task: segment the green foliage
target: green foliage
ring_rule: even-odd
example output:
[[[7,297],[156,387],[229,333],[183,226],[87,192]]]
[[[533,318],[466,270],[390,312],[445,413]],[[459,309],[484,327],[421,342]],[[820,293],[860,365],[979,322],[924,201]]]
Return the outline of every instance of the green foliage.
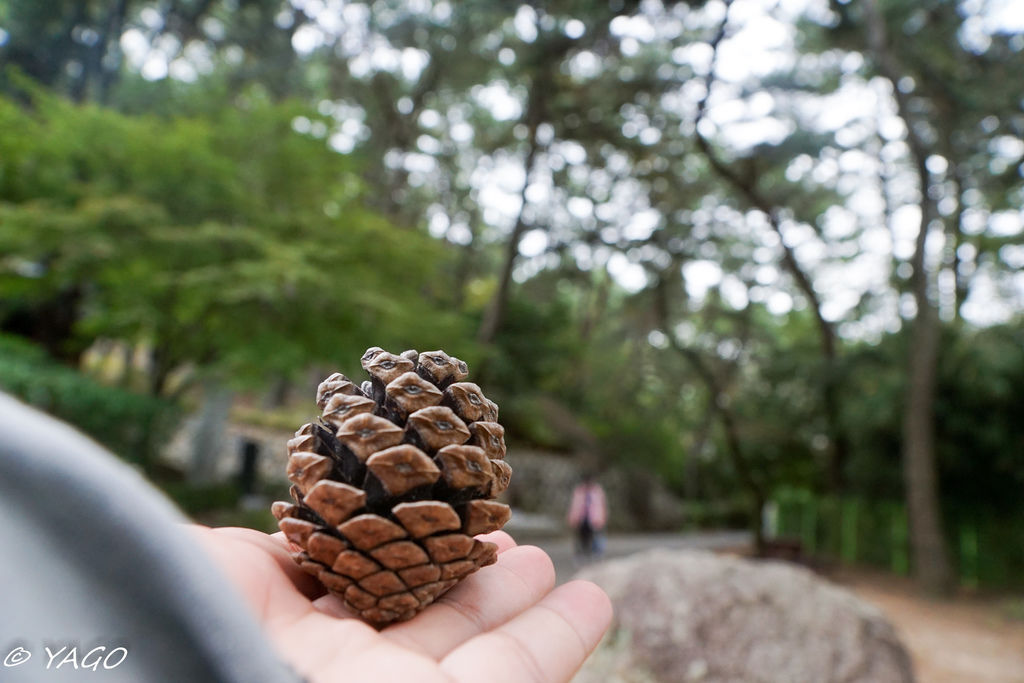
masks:
[[[844,360],[849,370],[850,381],[845,386],[843,419],[849,430],[853,444],[853,453],[848,469],[852,490],[873,496],[894,499],[899,497],[902,491],[902,467],[900,459],[900,407],[904,401],[905,381],[901,373],[893,371],[906,352],[905,337],[893,336],[876,345],[855,345]]]
[[[746,528],[751,524],[749,503],[741,498],[731,498],[721,497],[711,500],[689,501],[683,504],[683,515],[688,529],[697,530],[709,529],[713,530]]]
[[[215,510],[232,509],[238,505],[241,497],[241,492],[238,486],[233,482],[228,482],[200,485],[185,481],[161,482],[161,488],[168,497],[187,515],[194,516]]]
[[[77,106],[34,90],[31,110],[7,99],[0,104],[0,240],[0,317],[14,309],[47,301],[69,285],[85,291],[74,332],[86,340],[109,337],[151,345],[156,365],[154,390],[161,391],[168,372],[187,363],[214,366],[250,384],[307,367],[310,362],[346,359],[375,343],[438,345],[461,330],[461,318],[438,307],[443,297],[431,275],[446,256],[441,245],[413,230],[400,230],[363,206],[364,189],[351,160],[332,151],[321,137],[293,132],[295,121],[324,126],[320,116],[295,103],[271,104],[253,96],[203,117],[128,116],[94,106]]]
[[[500,353],[496,354],[491,369],[495,382],[511,395],[530,391],[555,392],[560,388],[560,377],[570,373],[578,347],[572,337],[573,331],[569,325],[567,302],[557,297],[552,297],[546,301],[520,296],[510,301],[506,321],[499,341]]]
[[[0,335],[0,389],[77,427],[129,462],[148,467],[165,444],[178,418],[178,409],[166,400],[140,395],[102,384],[73,370],[55,363],[37,348],[16,338]]]
[[[192,514],[191,517],[198,523],[213,527],[240,527],[254,529],[269,534],[279,531],[277,520],[271,513],[267,506],[261,506],[255,509],[233,508],[210,509]]]
[[[1024,404],[1024,327],[1019,323],[974,330],[946,326],[940,361],[936,405],[936,442],[942,498],[951,504],[963,507],[982,505],[1001,511],[1019,510],[1020,491],[1024,484],[1024,426],[1020,419],[1020,406]],[[900,432],[900,408],[904,399],[905,385],[902,374],[893,370],[906,352],[904,336],[895,334],[876,346],[856,346],[848,356],[844,420],[850,425],[855,447],[850,465],[851,490],[865,496],[895,499],[901,495],[903,474],[899,458]]]
[[[945,498],[966,508],[983,503],[997,512],[1010,513],[1020,510],[1020,493],[1024,486],[1024,427],[1021,418],[1021,408],[1024,404],[1024,325],[999,325],[985,329],[949,331],[940,370],[936,416],[938,425],[937,440],[942,490]]]

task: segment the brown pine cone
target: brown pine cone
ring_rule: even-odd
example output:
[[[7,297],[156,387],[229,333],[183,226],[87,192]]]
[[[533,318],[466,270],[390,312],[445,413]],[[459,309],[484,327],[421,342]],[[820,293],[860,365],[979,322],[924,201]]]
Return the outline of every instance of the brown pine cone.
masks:
[[[500,529],[510,517],[509,507],[492,499],[507,488],[512,470],[505,460],[504,429],[497,423],[498,406],[485,397],[478,386],[465,380],[469,371],[465,363],[440,351],[395,355],[373,346],[360,360],[371,379],[359,386],[337,372],[319,385],[316,400],[323,413],[317,421],[303,426],[288,443],[289,459],[287,470],[293,502],[275,502],[271,510],[295,551],[293,558],[360,617],[377,628],[412,617],[468,575],[496,560],[497,547],[472,536]]]

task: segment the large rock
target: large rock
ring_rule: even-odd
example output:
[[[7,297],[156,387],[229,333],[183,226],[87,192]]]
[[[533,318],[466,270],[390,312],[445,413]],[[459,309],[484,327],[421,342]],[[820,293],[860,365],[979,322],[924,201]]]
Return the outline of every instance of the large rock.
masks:
[[[597,564],[579,574],[603,587],[615,605],[615,620],[608,637],[577,677],[577,683],[616,681],[682,683],[690,680],[705,683],[906,683],[914,681],[909,655],[880,611],[849,593],[801,568],[777,562],[759,562],[698,551],[671,551],[659,550]]]

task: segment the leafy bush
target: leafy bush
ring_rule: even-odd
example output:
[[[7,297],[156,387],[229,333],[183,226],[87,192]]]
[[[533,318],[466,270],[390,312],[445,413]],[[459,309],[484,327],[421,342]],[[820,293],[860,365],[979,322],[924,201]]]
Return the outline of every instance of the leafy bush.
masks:
[[[124,459],[147,468],[152,462],[160,446],[165,442],[177,420],[178,411],[171,402],[104,385],[70,368],[55,363],[36,347],[15,337],[0,335],[0,388],[24,401],[73,425],[94,438]]]
[[[181,366],[224,372],[238,384],[261,386],[273,378],[301,373],[313,362],[336,364],[360,355],[369,346],[437,348],[447,339],[467,337],[465,319],[448,305],[448,286],[437,274],[449,257],[443,243],[416,229],[401,230],[371,208],[358,159],[335,152],[325,137],[296,133],[296,121],[314,121],[326,130],[331,120],[296,102],[271,103],[255,98],[199,116],[128,116],[109,109],[63,101],[26,82],[24,98],[31,103],[0,97],[0,327],[30,336],[9,324],[11,317],[28,319],[35,329],[50,331],[48,311],[56,306],[69,323],[51,353],[68,357],[102,337],[152,348],[151,392],[167,393],[166,377]]]
[[[191,516],[212,511],[234,510],[238,505],[241,495],[241,490],[235,481],[230,481],[207,484],[195,484],[185,481],[177,482],[162,482],[161,487],[165,494],[186,514]]]

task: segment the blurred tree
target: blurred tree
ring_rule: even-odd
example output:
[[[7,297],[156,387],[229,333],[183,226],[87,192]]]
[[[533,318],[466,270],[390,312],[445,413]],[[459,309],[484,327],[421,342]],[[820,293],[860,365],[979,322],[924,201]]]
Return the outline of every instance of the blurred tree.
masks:
[[[887,497],[901,493],[897,452],[902,447],[915,509],[939,507],[927,478],[941,479],[945,504],[983,504],[988,490],[1011,508],[1021,434],[1011,418],[1020,323],[977,331],[985,288],[1018,302],[1022,231],[1011,227],[1022,197],[1024,148],[1018,93],[1007,87],[1024,54],[1022,38],[986,29],[983,4],[946,1],[808,4],[799,19],[788,2],[764,11],[751,2],[555,2],[542,5],[435,1],[138,0],[41,3],[0,0],[0,61],[18,67],[54,93],[115,108],[73,107],[5,77],[0,106],[0,321],[70,361],[97,338],[121,338],[152,352],[151,390],[176,388],[174,370],[195,367],[275,380],[314,361],[347,360],[367,345],[443,346],[472,362],[485,360],[512,434],[532,444],[656,470],[681,492],[742,504],[749,522],[779,484]],[[738,72],[735,56],[756,42],[764,60]],[[983,458],[969,445],[971,433],[987,446]],[[905,240],[910,212],[918,240]]]
[[[935,436],[934,409],[939,337],[938,313],[929,295],[933,274],[927,270],[926,259],[927,238],[933,222],[940,218],[927,166],[928,151],[926,142],[913,117],[909,100],[898,86],[903,73],[902,66],[889,50],[889,32],[873,0],[864,2],[866,38],[871,55],[882,75],[892,83],[899,113],[906,123],[908,130],[907,141],[918,177],[920,201],[920,224],[911,263],[912,269],[910,287],[915,303],[908,368],[906,407],[904,411],[902,449],[915,572],[924,587],[935,592],[946,592],[952,588],[952,574],[939,503],[934,440]]]
[[[0,67],[16,66],[29,76],[55,90],[63,91],[75,99],[82,100],[90,90],[101,100],[106,97],[120,67],[118,42],[131,4],[128,0],[94,0],[88,1],[66,0],[44,3],[8,0],[0,4],[0,24],[8,37],[6,43],[0,46]]]
[[[719,46],[727,31],[731,0],[727,0],[721,26],[709,42],[712,54],[705,79],[705,95],[697,102],[694,128],[696,145],[712,170],[725,181],[747,206],[763,214],[769,226],[778,237],[780,265],[789,275],[809,306],[817,325],[820,340],[822,409],[830,451],[826,475],[827,484],[832,493],[839,494],[845,490],[845,471],[849,457],[849,438],[840,419],[841,403],[838,338],[835,324],[825,316],[823,299],[814,286],[812,274],[800,263],[793,246],[788,243],[783,227],[787,218],[804,218],[799,215],[800,201],[793,201],[793,192],[780,187],[778,172],[773,175],[767,164],[782,169],[806,149],[806,135],[795,132],[777,144],[762,144],[732,165],[701,130],[706,120],[707,107],[716,79],[715,72]],[[821,218],[820,214],[806,217],[811,225]],[[768,184],[770,192],[761,188]]]
[[[762,513],[768,494],[764,480],[768,468],[753,465],[741,438],[741,425],[734,407],[735,401],[737,366],[745,347],[749,342],[751,306],[739,311],[737,328],[728,340],[717,340],[715,353],[705,354],[697,348],[680,340],[672,320],[667,291],[670,285],[667,280],[661,278],[653,289],[655,314],[657,322],[670,348],[683,357],[704,386],[707,396],[707,415],[720,421],[727,456],[737,479],[747,495],[751,508],[751,525],[757,553],[764,551]],[[670,277],[678,277],[679,267],[665,273]]]
[[[969,288],[969,275],[973,269],[962,261],[979,248],[965,249],[966,217],[980,217],[985,203],[1001,204],[1015,192],[1007,186],[1005,173],[994,175],[978,163],[979,154],[988,157],[993,134],[1022,134],[1014,120],[1020,109],[1015,97],[1004,98],[1001,73],[1020,59],[1019,50],[1008,49],[1007,37],[979,35],[975,10],[962,10],[953,2],[879,4],[873,0],[854,7],[832,2],[838,21],[830,34],[842,44],[863,51],[875,73],[889,82],[897,113],[905,125],[905,151],[901,154],[916,177],[920,222],[906,282],[913,299],[902,444],[908,507],[910,511],[916,573],[924,586],[935,591],[949,589],[952,575],[944,535],[937,487],[935,405],[940,349],[940,306],[959,319]],[[943,263],[931,267],[927,257],[930,240],[941,239],[939,232],[946,233]],[[1009,184],[1020,187],[1020,175]],[[1019,167],[1024,155],[1011,164]]]
[[[15,66],[40,83],[75,100],[115,103],[118,99],[115,88],[126,75],[126,56],[138,61],[147,78],[165,78],[174,66],[190,80],[197,77],[197,67],[209,71],[218,64],[232,67],[224,71],[229,88],[236,93],[258,82],[277,100],[308,92],[293,43],[294,33],[310,20],[299,6],[280,0],[73,0],[60,0],[43,4],[29,0],[5,0],[0,3],[0,26],[10,38],[0,46],[0,74],[4,67]]]
[[[388,223],[362,206],[363,189],[350,160],[328,149],[319,136],[294,132],[296,120],[313,127],[320,119],[296,104],[270,105],[253,97],[246,109],[225,108],[213,119],[127,118],[107,110],[75,106],[35,92],[31,112],[12,102],[0,102],[0,119],[7,130],[21,129],[26,135],[0,139],[3,177],[0,181],[0,243],[6,256],[0,282],[7,315],[25,302],[53,300],[53,294],[71,290],[83,292],[65,316],[76,322],[67,331],[83,341],[110,336],[148,345],[152,352],[151,391],[163,393],[170,372],[187,364],[216,365],[241,377],[265,378],[268,373],[297,371],[313,361],[350,357],[375,341],[405,343],[414,337],[439,342],[462,324],[457,315],[437,310],[426,330],[421,317],[435,299],[431,269],[444,259],[436,244],[419,235],[396,233]]]

